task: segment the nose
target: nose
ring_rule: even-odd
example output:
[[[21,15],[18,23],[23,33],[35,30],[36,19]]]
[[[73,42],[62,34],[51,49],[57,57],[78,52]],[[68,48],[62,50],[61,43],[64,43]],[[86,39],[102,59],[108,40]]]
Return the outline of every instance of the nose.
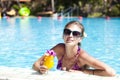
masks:
[[[73,37],[72,31],[70,34],[70,37]]]

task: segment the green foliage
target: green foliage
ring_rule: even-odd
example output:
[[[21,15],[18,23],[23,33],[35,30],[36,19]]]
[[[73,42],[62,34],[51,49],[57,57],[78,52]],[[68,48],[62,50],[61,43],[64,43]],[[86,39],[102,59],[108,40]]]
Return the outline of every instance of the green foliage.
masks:
[[[11,7],[17,10],[19,10],[21,8],[17,5],[15,4]]]
[[[67,9],[70,7],[73,7],[74,9],[72,13],[72,15],[77,16],[92,17],[101,17],[106,15],[113,16],[120,16],[120,7],[119,0],[106,0],[106,3],[105,0],[54,0],[55,6],[55,12],[57,12],[58,13]],[[47,6],[51,4],[51,0],[37,0],[33,1],[34,6],[33,4],[32,9],[29,2],[29,4],[21,4],[22,6],[26,6],[30,8],[31,9],[31,13],[34,15],[39,12],[41,12],[45,10],[45,8],[49,7],[50,6]],[[18,10],[21,8],[17,5],[15,5],[12,7]],[[32,6],[32,3],[31,4]],[[42,6],[43,5],[45,6]]]
[[[15,4],[11,7],[13,8],[17,10],[18,10],[22,7],[28,7],[28,5],[26,4],[22,4],[21,2],[20,6],[17,4]]]
[[[119,15],[120,17],[120,11],[118,7],[116,6],[112,6],[111,10],[109,11],[108,15],[113,16],[118,16]]]
[[[96,13],[89,14],[88,17],[102,17],[102,13],[98,12],[94,12]]]
[[[58,10],[56,11],[60,12],[64,10],[64,6],[63,5],[59,5]]]

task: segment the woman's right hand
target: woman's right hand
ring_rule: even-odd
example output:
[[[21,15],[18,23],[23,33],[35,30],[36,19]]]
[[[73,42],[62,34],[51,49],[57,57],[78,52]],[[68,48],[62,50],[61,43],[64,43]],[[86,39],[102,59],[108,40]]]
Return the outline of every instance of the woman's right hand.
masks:
[[[43,65],[39,67],[39,71],[41,74],[45,74],[48,70],[49,69],[45,66]]]

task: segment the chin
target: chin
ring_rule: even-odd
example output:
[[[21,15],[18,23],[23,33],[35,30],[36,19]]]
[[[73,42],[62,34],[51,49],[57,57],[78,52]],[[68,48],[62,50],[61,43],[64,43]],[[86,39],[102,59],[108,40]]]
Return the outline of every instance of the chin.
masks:
[[[71,46],[75,45],[74,44],[70,42],[69,42],[67,43],[66,44],[66,45]]]

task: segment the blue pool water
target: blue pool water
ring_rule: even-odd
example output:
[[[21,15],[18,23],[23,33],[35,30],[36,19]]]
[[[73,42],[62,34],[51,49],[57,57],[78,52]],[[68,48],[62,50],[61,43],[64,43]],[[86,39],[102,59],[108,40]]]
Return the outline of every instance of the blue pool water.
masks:
[[[119,22],[120,24],[120,18],[112,18],[109,20],[104,19],[106,18],[83,18],[83,20],[79,20],[77,17],[73,18],[64,18],[60,20],[60,19],[53,18],[49,18],[45,17],[41,19],[35,17],[33,18],[23,18],[25,19],[20,18],[0,19],[0,66],[15,67],[27,68],[31,68],[33,63],[45,52],[52,47],[58,43],[63,42],[62,37],[62,32],[64,27],[66,23],[72,20],[78,20],[85,26],[85,30],[88,36],[87,37],[83,39],[81,47],[85,49],[89,54],[102,61],[106,63],[112,67],[120,74],[120,63],[119,65],[120,59],[120,37],[119,33],[120,31],[120,27]]]

